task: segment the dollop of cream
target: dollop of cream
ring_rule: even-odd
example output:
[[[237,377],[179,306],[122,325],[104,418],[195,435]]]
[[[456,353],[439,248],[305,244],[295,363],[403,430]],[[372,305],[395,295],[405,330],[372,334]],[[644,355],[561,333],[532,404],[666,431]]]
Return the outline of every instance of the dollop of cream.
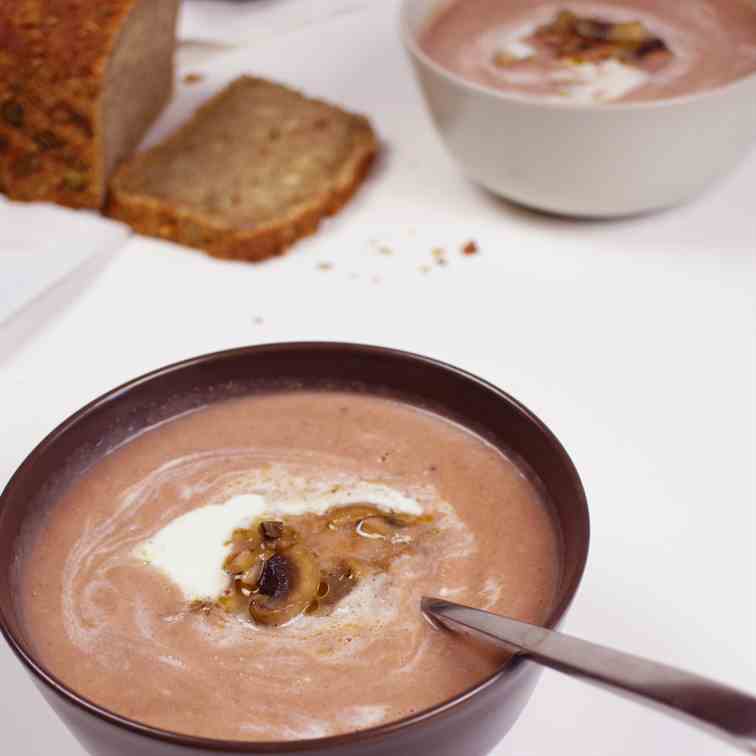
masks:
[[[229,553],[231,536],[234,530],[248,527],[258,520],[299,516],[307,514],[322,515],[334,508],[359,502],[372,505],[384,511],[418,516],[423,513],[422,506],[415,500],[390,487],[377,483],[361,482],[349,485],[336,486],[325,492],[312,492],[297,498],[273,500],[258,494],[243,494],[234,496],[222,503],[202,506],[175,518],[151,537],[138,545],[133,551],[133,556],[162,571],[183,593],[187,601],[212,600],[220,596],[228,586],[228,577],[223,569],[223,564]]]
[[[519,38],[514,37],[510,37],[503,40],[500,46],[500,51],[513,60],[526,60],[536,53],[536,49],[531,45]]]

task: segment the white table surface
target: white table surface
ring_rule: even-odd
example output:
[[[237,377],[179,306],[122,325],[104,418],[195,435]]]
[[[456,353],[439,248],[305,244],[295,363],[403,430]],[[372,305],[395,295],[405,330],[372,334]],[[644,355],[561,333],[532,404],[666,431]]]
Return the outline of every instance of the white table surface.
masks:
[[[177,33],[183,39],[224,44],[245,44],[256,43],[267,36],[285,33],[293,29],[300,29],[340,15],[350,13],[378,0],[186,0],[182,3]]]
[[[589,569],[566,630],[756,691],[756,337],[756,219],[756,155],[695,204],[678,210],[619,223],[572,223],[516,209],[471,186],[447,158],[426,116],[395,33],[394,0],[318,27],[317,34],[302,30],[204,62],[204,83],[183,90],[152,136],[159,136],[220,84],[243,70],[272,76],[371,115],[385,143],[383,158],[365,188],[343,213],[286,257],[258,266],[219,262],[167,243],[133,237],[121,250],[99,255],[0,329],[0,403],[3,419],[0,484],[51,427],[91,398],[132,376],[184,357],[243,344],[305,339],[362,341],[419,351],[475,371],[513,393],[544,419],[565,443],[584,479],[592,510],[593,536]],[[495,756],[652,756],[733,754],[732,750],[669,719],[547,671],[524,717],[495,752]],[[0,650],[0,732],[26,756],[83,756],[83,751],[49,711],[7,649]],[[458,247],[469,238],[479,242],[481,254],[463,258]],[[448,249],[448,265],[433,265],[432,248]]]

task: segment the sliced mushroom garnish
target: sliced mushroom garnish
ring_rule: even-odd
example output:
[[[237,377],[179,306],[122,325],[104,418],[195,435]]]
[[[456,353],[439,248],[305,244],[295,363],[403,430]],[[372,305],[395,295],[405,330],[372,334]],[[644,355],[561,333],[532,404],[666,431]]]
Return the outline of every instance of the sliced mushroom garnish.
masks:
[[[239,581],[243,587],[253,590],[257,589],[261,579],[264,569],[265,562],[262,558],[258,558],[253,565],[244,572],[239,579]]]
[[[364,504],[356,504],[338,508],[332,511],[329,517],[328,526],[331,529],[338,529],[346,527],[354,527],[361,521],[373,517],[381,517],[385,514],[376,507]]]
[[[281,552],[277,552],[265,562],[257,587],[257,592],[251,596],[249,608],[250,615],[257,623],[273,626],[281,626],[303,612],[315,598],[321,581],[320,571],[316,557],[309,549],[301,545],[296,545]]]
[[[264,550],[264,543],[258,531],[251,529],[238,529],[233,532],[230,542],[231,550],[223,565],[224,571],[233,576],[241,575],[253,566]]]
[[[255,549],[261,545],[262,540],[258,531],[254,529],[238,529],[233,531],[230,543],[234,552],[237,552],[245,548]]]
[[[371,539],[391,539],[397,528],[402,528],[418,522],[418,518],[407,515],[390,512],[384,512],[373,506],[359,504],[340,508],[334,511],[331,515],[327,526],[333,530],[349,527],[354,527],[357,534],[361,537]]]
[[[355,529],[357,534],[363,538],[374,539],[387,539],[391,537],[393,529],[383,517],[371,517],[359,521]]]
[[[643,23],[636,21],[612,24],[607,38],[615,42],[634,44],[638,44],[644,42],[650,38],[649,32]]]
[[[258,528],[265,544],[273,547],[277,550],[289,548],[294,545],[299,541],[299,535],[295,529],[288,526],[283,522],[279,521],[263,521]]]
[[[633,53],[635,57],[641,59],[651,55],[658,54],[665,56],[672,54],[668,46],[662,38],[654,37],[644,41],[635,49]]]
[[[300,534],[293,528],[286,526],[282,534],[275,543],[277,549],[288,549],[300,542]]]
[[[252,550],[247,547],[237,553],[230,555],[224,564],[224,570],[231,575],[239,575],[244,573],[252,567],[255,563],[259,561],[259,549]]]
[[[581,37],[588,40],[603,41],[610,39],[612,27],[612,23],[590,18],[580,18],[575,21],[574,27],[574,31]]]
[[[664,40],[658,37],[643,23],[638,20],[614,23],[597,18],[580,16],[570,11],[561,11],[548,23],[538,28],[534,34],[534,38],[553,51],[557,58],[574,62],[592,62],[612,59],[631,63],[636,62],[653,53],[672,54]]]
[[[259,529],[262,536],[265,540],[275,540],[281,537],[284,531],[284,523],[279,521],[264,521],[260,523]]]
[[[578,17],[574,12],[567,10],[563,10],[558,12],[551,24],[541,28],[554,32],[564,33],[572,30],[573,29]]]
[[[421,536],[412,527],[432,522],[432,516],[415,516],[383,510],[368,503],[358,503],[337,508],[321,515],[311,515],[284,520],[267,519],[254,523],[250,528],[235,530],[229,542],[232,548],[222,567],[230,577],[229,588],[215,603],[228,612],[243,613],[259,624],[276,627],[283,625],[303,613],[327,615],[367,576],[388,571],[393,561],[412,548],[408,544]],[[324,556],[323,560],[308,546],[310,542]]]

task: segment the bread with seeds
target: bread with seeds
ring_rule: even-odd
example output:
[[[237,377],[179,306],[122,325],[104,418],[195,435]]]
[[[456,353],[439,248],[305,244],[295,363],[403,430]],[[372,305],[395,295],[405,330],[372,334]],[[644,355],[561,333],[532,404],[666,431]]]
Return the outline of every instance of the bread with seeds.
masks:
[[[17,200],[44,200],[74,207],[100,208],[104,204],[108,178],[120,160],[131,154],[170,97],[173,88],[175,35],[178,0],[1,0],[0,5],[0,191]]]

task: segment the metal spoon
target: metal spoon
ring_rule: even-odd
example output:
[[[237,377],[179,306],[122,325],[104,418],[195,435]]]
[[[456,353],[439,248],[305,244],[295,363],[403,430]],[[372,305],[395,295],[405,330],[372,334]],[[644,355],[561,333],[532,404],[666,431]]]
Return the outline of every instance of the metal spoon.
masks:
[[[512,652],[519,653],[545,666],[608,689],[621,695],[651,706],[706,730],[748,753],[756,754],[756,698],[732,688],[674,668],[610,649],[560,633],[440,599],[424,598],[421,603],[422,611],[434,624],[479,638]]]

